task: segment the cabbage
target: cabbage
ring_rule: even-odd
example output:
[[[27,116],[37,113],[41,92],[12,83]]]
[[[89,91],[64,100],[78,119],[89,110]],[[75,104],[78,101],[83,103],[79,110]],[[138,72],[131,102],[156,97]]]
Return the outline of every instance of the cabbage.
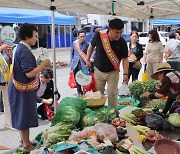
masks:
[[[69,123],[73,124],[75,126],[77,125],[80,119],[80,114],[79,112],[75,107],[71,106],[60,106],[57,111],[52,120],[51,125],[52,126],[53,126],[60,122],[63,122],[68,124]]]
[[[168,119],[168,120],[172,125],[176,127],[180,127],[180,114],[178,113],[173,113],[172,115],[171,113]]]

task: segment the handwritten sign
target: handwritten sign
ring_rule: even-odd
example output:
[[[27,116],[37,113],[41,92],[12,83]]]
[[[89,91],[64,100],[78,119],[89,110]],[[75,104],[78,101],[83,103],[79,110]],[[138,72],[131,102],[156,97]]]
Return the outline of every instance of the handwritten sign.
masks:
[[[82,70],[81,70],[77,72],[75,78],[78,84],[82,86],[86,86],[90,84],[92,81],[92,76],[90,75],[85,74]]]
[[[4,26],[1,31],[0,36],[2,40],[3,41],[7,40],[11,40],[13,43],[16,39],[16,33],[14,29],[10,26]]]

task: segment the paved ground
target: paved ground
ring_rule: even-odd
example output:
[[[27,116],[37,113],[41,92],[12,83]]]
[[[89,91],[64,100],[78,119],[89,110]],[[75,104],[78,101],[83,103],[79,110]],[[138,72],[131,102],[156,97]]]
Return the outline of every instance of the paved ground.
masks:
[[[72,96],[77,96],[76,91],[76,89],[70,89],[68,85],[67,84],[69,75],[70,67],[69,63],[70,61],[69,57],[70,53],[70,49],[62,49],[56,51],[57,55],[57,61],[59,60],[68,63],[68,65],[63,67],[57,66],[57,87],[59,91],[61,94],[61,99],[65,97]],[[0,145],[6,146],[12,149],[18,147],[19,143],[19,135],[17,131],[8,130],[4,130],[4,114],[0,112]],[[32,128],[30,131],[30,138],[33,140],[37,134],[49,127],[50,124],[49,121],[41,120],[39,122],[39,127],[36,128]],[[120,71],[120,80],[119,85],[121,84],[122,80],[122,74]],[[49,54],[50,59],[52,59],[52,51],[50,51]],[[0,153],[4,153],[5,151],[0,151]],[[141,74],[140,72],[140,77],[138,78],[141,78]],[[7,152],[7,151],[5,152],[9,153],[11,152]]]

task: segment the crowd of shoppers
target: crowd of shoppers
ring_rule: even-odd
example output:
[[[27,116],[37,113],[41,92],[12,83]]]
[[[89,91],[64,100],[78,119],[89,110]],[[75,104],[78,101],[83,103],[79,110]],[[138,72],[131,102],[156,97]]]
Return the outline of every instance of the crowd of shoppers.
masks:
[[[172,33],[169,37],[170,39],[164,48],[161,42],[157,31],[153,29],[149,31],[149,41],[146,46],[145,51],[142,50],[142,45],[138,43],[138,32],[133,30],[130,34],[130,43],[127,45],[126,41],[121,36],[123,32],[124,24],[122,20],[117,18],[110,20],[108,30],[97,30],[95,33],[93,38],[90,43],[86,39],[86,32],[82,30],[78,31],[77,40],[74,41],[71,52],[71,69],[74,73],[74,77],[79,70],[86,70],[91,67],[93,62],[94,69],[94,75],[96,86],[96,90],[104,94],[106,84],[107,86],[108,105],[113,107],[117,110],[118,87],[119,77],[119,72],[123,71],[123,77],[122,81],[127,85],[132,75],[132,82],[138,79],[138,76],[142,65],[141,62],[141,58],[144,57],[144,65],[147,65],[148,79],[159,79],[163,85],[155,94],[145,93],[143,97],[154,98],[160,98],[167,95],[174,80],[170,81],[174,77],[179,78],[180,61],[180,47],[179,42],[180,40],[178,34]],[[37,29],[35,25],[29,24],[23,24],[19,30],[19,36],[21,40],[16,48],[13,59],[13,72],[9,83],[6,82],[2,72],[0,72],[0,92],[2,92],[5,117],[5,128],[14,128],[18,130],[20,135],[20,141],[25,150],[32,151],[34,147],[29,138],[29,128],[38,126],[38,112],[43,117],[48,116],[43,114],[45,111],[44,104],[53,105],[53,75],[52,70],[47,68],[51,66],[50,60],[46,59],[41,65],[37,66],[35,58],[31,51],[31,47],[37,42]],[[8,66],[12,63],[12,46],[6,44],[0,39],[0,51]],[[78,97],[84,94],[81,86],[76,81]],[[166,108],[163,111],[164,115],[172,104],[172,99],[167,102]],[[167,62],[162,64],[164,51]],[[37,109],[37,102],[42,103],[42,105]],[[120,70],[120,64],[122,60],[123,70]],[[93,61],[91,59],[94,51]],[[177,99],[173,96],[173,100]],[[177,91],[176,86],[174,91]],[[166,90],[162,89],[165,87]]]

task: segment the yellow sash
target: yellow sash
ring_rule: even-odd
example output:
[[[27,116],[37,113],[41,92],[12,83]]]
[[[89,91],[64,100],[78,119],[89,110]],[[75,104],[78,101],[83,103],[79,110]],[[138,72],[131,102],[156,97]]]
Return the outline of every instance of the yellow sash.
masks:
[[[1,53],[0,54],[0,71],[2,74],[6,83],[8,83],[12,73],[12,64],[10,65],[10,69],[6,61]]]

